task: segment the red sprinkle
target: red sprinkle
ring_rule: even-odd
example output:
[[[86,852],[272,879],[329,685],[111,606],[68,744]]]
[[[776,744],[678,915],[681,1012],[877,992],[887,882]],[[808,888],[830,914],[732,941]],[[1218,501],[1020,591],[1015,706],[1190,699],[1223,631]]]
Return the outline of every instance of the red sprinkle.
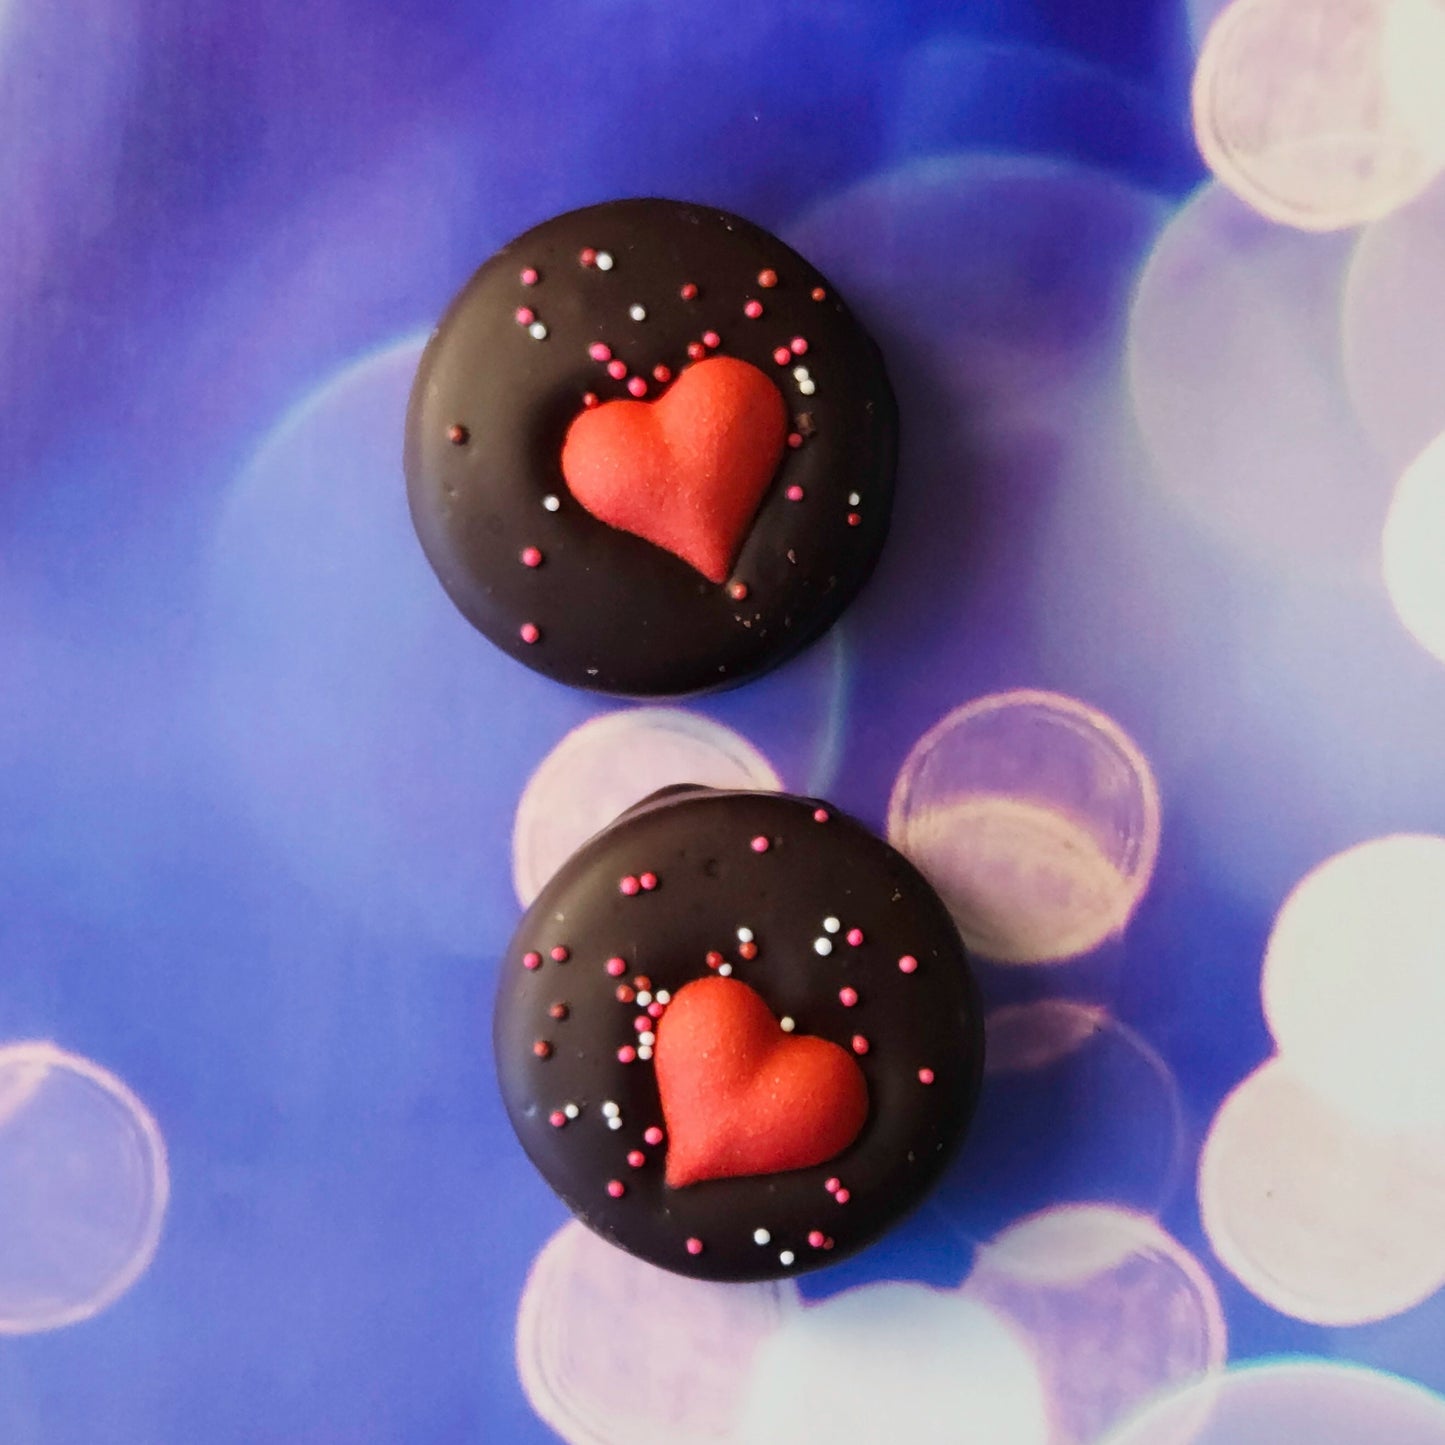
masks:
[[[681,287],[680,294],[681,298],[685,300],[690,300],[696,298],[698,294],[698,287],[693,283],[688,282]]]
[[[809,348],[806,338],[799,336],[793,338],[790,343],[790,349],[794,355],[799,356],[806,354]]]
[[[852,1044],[853,1051],[860,1056],[868,1054],[870,1047],[869,1042],[866,1037],[860,1034],[853,1037]]]
[[[561,1021],[567,1019],[569,1015],[569,1010],[567,1004],[559,1002],[549,1006],[549,1014],[552,1019]]]
[[[639,881],[641,886],[644,891],[654,891],[658,886],[659,880],[656,874],[651,872],[646,872],[640,876]]]
[[[525,307],[519,307],[515,313],[515,319],[518,325],[525,326],[530,326],[535,319],[535,314],[531,308]]]
[[[619,881],[619,891],[626,896],[635,896],[640,890],[640,882],[635,876],[627,875]]]
[[[780,367],[786,365],[791,361],[792,357],[791,351],[786,347],[777,347],[773,353],[773,358]]]
[[[797,484],[793,484],[788,487],[785,494],[788,500],[796,502],[803,500],[805,494],[803,488]]]
[[[754,852],[759,854],[767,852],[770,847],[770,841],[766,836],[758,835],[752,839],[750,846]]]
[[[811,297],[815,302],[819,302],[825,299],[826,295],[825,289],[821,287],[815,287],[811,293]]]
[[[610,347],[601,342],[596,342],[589,345],[588,352],[591,359],[600,363],[604,363],[612,359],[612,353]]]
[[[528,622],[523,624],[519,630],[520,637],[523,642],[529,644],[535,644],[540,638],[540,631],[535,624]]]
[[[688,1253],[695,1256],[701,1253],[704,1247],[702,1241],[695,1237],[689,1237],[686,1242],[686,1248]]]
[[[702,337],[702,341],[705,347],[709,349],[715,349],[720,346],[720,337],[718,333],[710,330],[704,333]]]
[[[851,1196],[849,1191],[845,1188],[840,1188],[834,1192],[834,1197],[837,1203],[842,1204],[846,1204],[849,1200]]]
[[[644,975],[634,976],[633,982],[635,987],[640,990],[646,991],[650,991],[652,986],[650,978]]]
[[[607,1193],[614,1199],[622,1197],[626,1191],[625,1185],[620,1180],[613,1180],[608,1182],[607,1187]]]
[[[625,1045],[618,1050],[617,1055],[618,1060],[625,1064],[629,1064],[635,1060],[637,1056],[635,1048],[629,1045]]]
[[[753,940],[739,945],[738,952],[743,959],[750,961],[757,957],[758,951],[758,945]]]
[[[815,822],[824,823],[829,820],[830,815],[827,809],[820,807],[814,811],[813,817]]]
[[[846,940],[850,946],[857,947],[862,945],[864,941],[864,935],[861,929],[853,928],[848,931],[846,936]]]
[[[858,994],[852,987],[844,987],[839,994],[839,998],[844,1007],[852,1007],[856,1005],[858,1001]],[[859,1040],[855,1039],[855,1048],[858,1041]]]
[[[595,408],[599,403],[599,398],[595,393],[587,392],[583,396],[583,403],[585,408],[590,409]]]
[[[581,265],[590,267],[595,264],[597,252],[594,248],[589,247],[583,249],[579,254],[579,261]]]
[[[549,1116],[549,1122],[553,1127],[560,1128],[565,1126],[568,1121],[565,1114],[561,1110],[551,1112]]]
[[[672,374],[670,370],[667,366],[660,364],[654,367],[653,372],[654,379],[660,384],[666,384],[671,380]]]
[[[529,970],[535,970],[541,966],[542,960],[540,953],[534,951],[530,951],[524,954],[522,961],[524,966]]]
[[[552,1050],[551,1044],[545,1040],[537,1040],[533,1046],[533,1052],[536,1057],[544,1060],[550,1057]]]
[[[624,1003],[630,1003],[634,1001],[635,997],[635,992],[628,984],[620,984],[615,991],[615,995],[618,1001]]]
[[[608,373],[613,379],[620,380],[627,375],[627,369],[624,363],[620,360],[614,358],[608,363],[607,368]]]
[[[468,429],[460,424],[454,424],[448,427],[447,434],[448,440],[454,445],[464,445],[469,438]]]
[[[832,1177],[825,1181],[824,1189],[831,1194],[836,1194],[841,1185],[840,1179],[836,1177]]]
[[[550,950],[550,956],[554,961],[559,963],[566,962],[570,957],[569,949],[563,945],[559,945]]]
[[[862,518],[860,514],[856,512],[850,512],[847,517],[847,522],[850,527],[855,527],[861,524]]]
[[[741,580],[730,583],[727,590],[730,597],[735,600],[740,601],[746,599],[749,594],[748,586]]]
[[[520,274],[520,280],[523,285],[530,286],[537,284],[539,277],[539,273],[535,268],[527,267]]]
[[[929,1068],[923,1068],[918,1071],[918,1077],[920,1082],[926,1085],[932,1084],[935,1079],[935,1074],[933,1070]]]
[[[540,566],[544,556],[538,548],[530,546],[523,549],[519,558],[526,567],[533,568]]]
[[[646,1161],[646,1156],[641,1150],[633,1150],[628,1152],[626,1157],[629,1165],[634,1168],[638,1168],[643,1167]]]
[[[706,348],[699,342],[693,342],[688,344],[687,351],[689,358],[693,360],[699,360],[706,356]]]
[[[748,301],[744,307],[744,314],[751,319],[756,319],[762,316],[764,309],[761,303],[754,299]]]
[[[757,281],[760,287],[767,288],[771,288],[776,286],[778,281],[777,273],[769,267],[758,274]]]
[[[654,1147],[662,1143],[664,1136],[663,1131],[658,1126],[651,1126],[644,1133],[644,1141],[649,1145]]]
[[[787,438],[787,445],[793,449],[801,448],[804,439],[800,433],[793,432],[789,434]]]
[[[826,1237],[821,1230],[813,1230],[808,1233],[807,1239],[810,1246],[816,1249],[825,1247]]]
[[[709,951],[706,955],[705,961],[708,967],[715,969],[721,965],[724,961],[724,957],[720,952],[714,951]]]
[[[904,955],[898,961],[898,966],[901,971],[906,974],[912,974],[918,969],[918,961],[913,955]]]
[[[646,380],[640,376],[634,376],[628,380],[627,389],[633,396],[639,398],[645,395],[648,389]]]

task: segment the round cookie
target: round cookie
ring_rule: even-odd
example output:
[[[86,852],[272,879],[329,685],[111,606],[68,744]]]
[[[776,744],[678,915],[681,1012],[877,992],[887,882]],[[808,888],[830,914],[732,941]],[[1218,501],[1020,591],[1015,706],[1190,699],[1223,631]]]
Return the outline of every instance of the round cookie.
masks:
[[[581,848],[545,887],[518,928],[502,964],[494,1023],[495,1054],[502,1095],[520,1142],[547,1181],[585,1224],[633,1254],[679,1273],[731,1282],[777,1277],[825,1265],[864,1247],[914,1205],[935,1181],[973,1113],[983,1062],[982,1014],[962,944],[943,904],[904,857],[828,804],[786,794],[669,789],[638,805]]]
[[[503,248],[476,273],[448,310],[421,358],[406,422],[405,465],[412,518],[427,557],[456,606],[490,640],[541,673],[571,685],[631,696],[682,696],[734,685],[789,658],[829,628],[870,575],[887,533],[897,446],[896,406],[878,350],[824,277],[773,235],[716,209],[658,199],[633,199],[591,207],[548,220]]]

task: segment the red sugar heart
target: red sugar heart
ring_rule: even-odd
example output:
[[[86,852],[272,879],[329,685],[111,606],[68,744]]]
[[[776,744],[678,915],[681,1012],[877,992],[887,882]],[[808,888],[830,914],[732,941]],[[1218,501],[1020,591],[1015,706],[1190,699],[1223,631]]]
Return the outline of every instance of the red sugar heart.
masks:
[[[691,365],[657,401],[614,400],[581,412],[570,425],[562,450],[561,466],[569,491],[590,514],[609,526],[637,535],[684,560],[716,584],[726,580],[737,552],[782,455],[787,431],[787,408],[777,386],[759,369],[736,358],[717,356]]]
[[[733,978],[707,977],[689,983],[676,993],[657,1026],[654,1063],[669,1140],[666,1162],[666,1183],[676,1188],[701,1180],[767,1174],[809,1167],[833,1158],[855,1140],[867,1117],[867,1084],[855,1060],[841,1047],[822,1038],[785,1033],[757,992]]]

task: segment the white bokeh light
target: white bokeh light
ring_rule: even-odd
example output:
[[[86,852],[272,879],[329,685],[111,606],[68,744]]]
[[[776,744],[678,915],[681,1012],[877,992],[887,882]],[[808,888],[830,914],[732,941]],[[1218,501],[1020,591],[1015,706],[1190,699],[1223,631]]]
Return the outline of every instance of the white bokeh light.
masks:
[[[1203,157],[1219,180],[1268,219],[1312,231],[1334,230],[1377,219],[1419,194],[1445,164],[1445,90],[1438,82],[1445,65],[1445,13],[1431,0],[1235,0],[1213,21],[1202,48],[1193,86],[1194,131]]]
[[[1160,839],[1159,794],[1149,763],[1131,739],[1106,715],[1071,697],[1036,691],[1019,691],[982,698],[949,714],[915,745],[894,782],[888,813],[888,839],[915,863],[945,899],[968,945],[998,962],[1023,963],[1058,961],[1084,954],[1122,932],[1149,883]]]
[[[157,1250],[169,1195],[169,1175],[163,1138],[149,1111],[123,1083],[98,1065],[42,1041],[0,1046],[0,1335],[39,1332],[88,1319],[115,1301],[142,1276]]]
[[[1053,1445],[1087,1445],[1150,1398],[1222,1367],[1228,1338],[1216,1289],[1198,1261],[1151,1218],[1106,1204],[1075,1204],[1049,1209],[1011,1226],[981,1250],[963,1291],[1013,1323],[1038,1360],[1053,1414]],[[1188,1433],[1180,1431],[1170,1445],[1187,1445]]]
[[[1292,1073],[1287,1059],[1276,1057],[1247,1078],[1225,1101],[1211,1124],[1199,1164],[1199,1201],[1205,1230],[1220,1261],[1253,1293],[1279,1312],[1310,1323],[1339,1326],[1368,1323],[1402,1312],[1432,1295],[1445,1281],[1445,1132],[1423,1135],[1382,1135],[1364,1130],[1324,1101]]]
[[[1040,1376],[1023,1343],[991,1309],[954,1291],[938,1291],[919,1284],[892,1282],[855,1288],[792,1316],[758,1349],[736,1435],[736,1445],[872,1445],[891,1439],[914,1445],[955,1445],[966,1438],[994,1445],[1048,1445],[1047,1401]]]
[[[1445,663],[1445,433],[1441,434],[1404,473],[1397,489],[1383,532],[1383,572],[1390,599],[1402,623],[1427,651]]]
[[[1148,1408],[1099,1445],[1166,1445],[1186,1428],[1194,1445],[1445,1445],[1445,1401],[1425,1389],[1395,1377],[1345,1363],[1299,1360],[1287,1362],[1249,1365],[1194,1385]]]
[[[518,899],[527,907],[555,871],[581,843],[649,794],[669,785],[690,783],[725,788],[776,790],[782,785],[770,763],[745,738],[707,717],[670,708],[634,708],[606,714],[577,727],[560,742],[534,772],[518,804],[513,834],[513,876]]]
[[[537,1414],[570,1445],[674,1445],[680,1441],[730,1441],[742,1391],[755,1349],[800,1307],[792,1281],[729,1285],[684,1278],[636,1259],[572,1221],[555,1234],[535,1260],[520,1301],[516,1327],[516,1360],[521,1385]]]
[[[1445,837],[1398,835],[1369,841],[1329,859],[1297,884],[1279,912],[1267,948],[1262,977],[1263,1006],[1275,1043],[1295,1074],[1335,1107],[1382,1131],[1445,1126],[1445,1050],[1441,1046],[1441,1020],[1445,1018]]]

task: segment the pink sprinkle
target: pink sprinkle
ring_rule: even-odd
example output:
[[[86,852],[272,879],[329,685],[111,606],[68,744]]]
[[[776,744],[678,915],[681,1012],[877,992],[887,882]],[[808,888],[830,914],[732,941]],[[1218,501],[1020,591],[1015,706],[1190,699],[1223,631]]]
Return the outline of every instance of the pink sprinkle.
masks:
[[[525,307],[519,307],[515,313],[515,319],[518,325],[525,326],[530,326],[535,319],[535,314],[532,309]]]
[[[745,305],[744,310],[744,314],[751,319],[756,319],[762,316],[764,308],[760,302],[756,300],[749,300]]]
[[[793,432],[789,434],[787,438],[787,443],[790,448],[797,449],[801,447],[804,439],[800,433]]]
[[[750,846],[754,852],[759,854],[767,852],[770,847],[770,841],[766,836],[758,835],[752,839]]]
[[[654,891],[658,886],[659,881],[657,875],[651,872],[646,872],[640,876],[639,881],[641,886],[644,891]]]
[[[628,1152],[626,1157],[629,1165],[634,1168],[638,1168],[643,1167],[646,1161],[646,1156],[641,1150],[633,1150]]]
[[[702,339],[703,345],[709,349],[716,349],[720,344],[720,335],[714,331],[708,331],[703,334]]]
[[[634,1029],[640,1033],[649,1029],[652,1023],[652,1019],[645,1013],[634,1016]]]
[[[540,566],[544,556],[538,548],[530,546],[523,549],[519,558],[526,567],[533,568]]]
[[[625,1045],[618,1050],[617,1055],[618,1060],[625,1064],[629,1064],[635,1060],[637,1056],[635,1048],[629,1045]]]
[[[932,1084],[935,1079],[935,1074],[933,1070],[929,1068],[923,1068],[918,1071],[918,1077],[920,1082],[926,1085]]]
[[[644,1141],[649,1145],[654,1147],[662,1143],[664,1136],[663,1132],[658,1126],[651,1126],[644,1133]]]
[[[837,1203],[842,1204],[846,1204],[849,1200],[851,1196],[849,1191],[845,1188],[840,1188],[834,1192],[834,1197]]]
[[[831,1194],[836,1194],[841,1186],[841,1182],[839,1178],[835,1177],[830,1177],[824,1184],[825,1190]]]
[[[561,1110],[551,1112],[549,1116],[549,1122],[553,1127],[558,1128],[564,1127],[567,1122],[566,1116]]]
[[[826,291],[821,287],[815,287],[811,293],[811,297],[815,302],[819,302],[825,299],[826,295]]]
[[[869,1042],[866,1037],[860,1034],[853,1037],[852,1044],[853,1051],[860,1056],[868,1054],[870,1047]]]
[[[912,974],[918,969],[918,961],[913,955],[904,955],[899,959],[898,964],[899,970],[906,974]]]
[[[599,398],[595,393],[587,392],[583,396],[583,403],[585,408],[590,409],[595,408],[599,403]]]
[[[830,815],[827,809],[820,807],[814,811],[813,817],[815,822],[824,823],[829,820]]]
[[[777,347],[773,353],[773,358],[780,367],[786,365],[792,360],[792,355],[788,347]]]
[[[627,382],[627,389],[633,396],[639,398],[645,395],[648,389],[646,380],[640,376],[634,376]]]
[[[541,966],[542,960],[540,953],[533,951],[525,953],[522,960],[525,967],[529,970],[535,970]]]
[[[655,1020],[661,1017],[664,1010],[665,1006],[655,1001],[647,1006],[647,1013],[650,1018]]]
[[[596,342],[589,345],[588,352],[591,359],[600,363],[604,363],[612,359],[612,353],[610,347],[601,342]]]
[[[535,644],[540,638],[540,631],[535,624],[528,622],[523,624],[519,630],[519,634],[522,641],[527,644]]]
[[[570,957],[570,953],[567,947],[559,944],[550,951],[550,956],[554,961],[559,963],[566,962]]]
[[[543,1040],[537,1040],[533,1046],[534,1055],[540,1059],[544,1060],[550,1057],[552,1053],[552,1047],[549,1041]]]
[[[844,1007],[852,1007],[856,1005],[858,1001],[858,994],[852,987],[844,987],[839,994],[839,998]]]
[[[619,977],[625,973],[626,963],[624,959],[614,956],[608,960],[605,966],[606,971],[610,976]]]
[[[688,282],[681,287],[680,294],[681,298],[685,300],[695,299],[698,294],[698,288],[695,284]]]
[[[595,265],[597,252],[594,248],[589,247],[583,249],[579,254],[579,261],[581,265],[588,267]]]
[[[793,338],[789,344],[792,353],[797,356],[801,356],[807,353],[809,348],[807,340],[800,336]]]
[[[660,364],[654,367],[653,372],[654,379],[660,384],[667,384],[671,379],[672,375],[671,370],[666,366]]]
[[[523,285],[530,286],[537,284],[539,277],[539,273],[535,268],[527,267],[520,274],[520,280]]]
[[[795,502],[803,500],[805,494],[803,489],[800,485],[794,484],[788,487],[785,494],[788,500]]]
[[[608,1194],[614,1199],[622,1197],[626,1191],[625,1185],[620,1180],[613,1180],[608,1182],[607,1189]]]
[[[687,351],[689,358],[695,361],[703,358],[706,354],[706,349],[701,342],[693,342],[688,344]]]
[[[640,890],[640,882],[635,876],[627,875],[621,879],[618,886],[621,893],[627,896],[635,896]]]
[[[861,524],[862,518],[860,514],[856,512],[850,512],[847,517],[847,522],[850,527],[855,527]]]
[[[618,359],[613,359],[608,363],[607,368],[608,373],[613,379],[620,380],[626,376],[627,369],[625,364]]]
[[[826,1237],[821,1230],[813,1230],[808,1233],[807,1239],[810,1246],[816,1249],[820,1249],[824,1246]]]
[[[849,930],[846,936],[846,940],[850,946],[857,947],[862,945],[864,941],[864,935],[861,929],[855,927]]]
[[[686,1249],[689,1254],[695,1256],[701,1253],[704,1247],[702,1241],[695,1237],[689,1237],[686,1242]]]

